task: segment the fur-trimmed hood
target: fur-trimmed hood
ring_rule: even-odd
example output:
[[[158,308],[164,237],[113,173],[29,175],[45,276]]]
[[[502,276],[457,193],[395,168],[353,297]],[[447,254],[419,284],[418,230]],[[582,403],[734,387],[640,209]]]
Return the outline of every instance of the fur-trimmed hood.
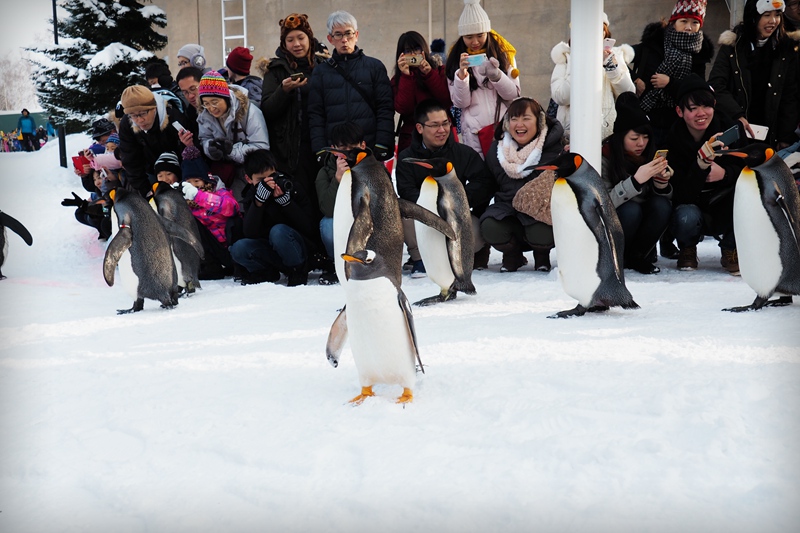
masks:
[[[727,30],[723,31],[718,40],[719,45],[723,45],[734,46],[736,43],[741,33],[741,24],[736,26],[733,30]],[[800,30],[798,30],[785,33],[790,41],[789,46],[794,46],[796,49],[800,40]]]
[[[246,119],[250,103],[247,89],[234,84],[229,84],[229,90],[231,97],[231,110],[234,112],[233,117],[236,122],[242,123]]]
[[[563,41],[555,45],[551,51],[551,59],[556,64],[563,64],[567,63],[571,49],[569,44]],[[634,50],[630,45],[622,44],[621,45],[612,49],[614,52],[616,57],[622,57],[622,58],[626,64],[630,64],[634,57]]]

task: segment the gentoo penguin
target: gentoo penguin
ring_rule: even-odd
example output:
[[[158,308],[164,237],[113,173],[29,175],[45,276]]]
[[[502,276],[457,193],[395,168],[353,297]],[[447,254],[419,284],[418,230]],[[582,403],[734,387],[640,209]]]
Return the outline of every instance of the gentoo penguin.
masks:
[[[767,144],[755,143],[740,149],[723,152],[727,156],[744,157],[746,165],[739,175],[734,191],[733,220],[741,276],[757,295],[752,305],[725,309],[736,312],[760,309],[765,306],[780,306],[792,303],[792,295],[800,295],[800,197],[793,175],[783,160]],[[776,292],[786,295],[774,300],[768,300]]]
[[[163,308],[171,308],[178,303],[177,271],[174,263],[168,235],[159,216],[138,193],[119,187],[109,193],[114,203],[113,210],[117,223],[112,225],[112,230],[115,226],[119,229],[110,241],[104,258],[103,271],[105,280],[109,286],[113,286],[115,268],[120,265],[120,277],[125,287],[135,298],[132,309],[118,310],[118,314],[142,311],[145,297],[160,301]],[[119,261],[126,254],[129,260]]]
[[[201,288],[198,276],[201,262],[204,255],[197,223],[181,192],[164,182],[158,182],[152,186],[153,194],[152,199],[170,237],[176,268],[179,274],[178,285],[184,287],[187,295],[195,292],[196,288]],[[187,235],[191,242],[186,241]]]
[[[339,259],[344,252],[350,255],[362,250],[374,250],[389,268],[396,268],[398,280],[401,276],[403,244],[402,217],[418,219],[436,228],[450,237],[455,238],[452,228],[436,215],[412,203],[398,199],[385,166],[374,158],[369,149],[356,148],[346,151],[328,148],[324,150],[346,158],[351,170],[344,174],[340,183],[334,207],[334,252],[337,274],[343,286],[349,278],[350,264]]]
[[[474,240],[470,209],[464,187],[458,178],[451,162],[441,158],[423,159],[405,158],[402,162],[419,165],[430,170],[430,174],[423,182],[417,202],[417,205],[437,214],[453,228],[456,238],[452,240],[439,232],[415,220],[415,229],[419,251],[426,268],[427,276],[442,289],[439,294],[414,303],[419,306],[429,305],[455,299],[458,290],[472,295],[476,293],[471,277],[474,260]]]
[[[338,366],[338,359],[345,340],[349,336],[352,351],[362,389],[361,393],[349,402],[357,405],[373,394],[372,387],[377,384],[399,385],[403,387],[403,394],[397,399],[397,403],[411,402],[413,398],[412,388],[415,380],[417,360],[423,373],[425,372],[419,356],[411,309],[408,301],[400,286],[400,277],[395,271],[395,267],[386,263],[381,256],[372,250],[360,250],[351,255],[344,254],[343,259],[350,264],[350,278],[345,286],[346,304],[332,326],[326,349],[328,359],[334,367]]]
[[[32,246],[33,240],[31,235],[24,225],[14,218],[0,210],[0,268],[1,270],[7,256],[8,244],[6,228],[10,229],[22,238],[28,246]],[[0,269],[0,280],[7,279]]]
[[[555,170],[558,177],[555,182],[551,197],[551,210],[559,276],[566,293],[579,301],[575,309],[559,312],[549,318],[563,318],[582,315],[587,312],[604,311],[613,306],[620,306],[626,309],[638,307],[625,285],[622,261],[624,254],[624,235],[617,215],[604,184],[595,169],[577,153],[565,153],[546,165],[535,168]]]

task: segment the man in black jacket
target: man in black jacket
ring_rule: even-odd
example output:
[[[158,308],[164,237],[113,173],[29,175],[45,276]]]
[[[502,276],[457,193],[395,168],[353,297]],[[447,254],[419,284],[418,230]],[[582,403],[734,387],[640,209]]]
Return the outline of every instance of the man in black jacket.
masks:
[[[171,151],[179,155],[188,144],[182,143],[178,128],[174,125],[177,121],[184,128],[191,128],[189,120],[175,108],[171,107],[160,95],[155,95],[149,88],[139,85],[127,87],[123,92],[121,102],[125,114],[120,122],[118,155],[126,171],[127,185],[136,190],[143,196],[147,195],[152,184],[157,181],[154,169],[155,162],[162,153]],[[197,134],[196,129],[190,133],[196,138]],[[184,133],[185,138],[192,139],[188,134]]]
[[[330,15],[327,22],[328,40],[335,48],[330,60],[315,67],[310,81],[308,111],[312,149],[315,153],[330,144],[330,135],[333,127],[348,121],[356,122],[363,129],[365,140],[378,160],[386,161],[394,155],[394,105],[392,89],[385,67],[380,60],[367,56],[356,45],[358,38],[357,21],[351,14],[339,10]]]
[[[476,255],[474,268],[486,268],[491,248],[481,238],[478,223],[478,219],[490,202],[495,192],[495,181],[485,163],[475,150],[466,145],[456,142],[451,133],[451,124],[446,110],[436,100],[430,99],[420,103],[415,110],[415,130],[412,134],[412,144],[398,155],[398,164],[396,168],[396,179],[398,194],[401,198],[413,202],[417,201],[423,181],[430,172],[421,166],[402,162],[404,158],[415,158],[420,159],[443,158],[451,162],[458,177],[464,186],[472,213]],[[413,220],[403,219],[404,231],[406,243],[412,263],[412,272],[417,261],[421,261],[417,247]]]
[[[287,286],[305,285],[308,279],[309,259],[319,248],[319,231],[314,209],[300,183],[277,171],[275,159],[269,151],[261,149],[248,153],[245,158],[244,167],[247,182],[252,186],[244,190],[243,206],[245,211],[243,225],[243,239],[238,240],[229,248],[235,263],[244,267],[249,272],[242,277],[243,284],[259,283],[266,281],[278,281],[281,271],[288,277]]]
[[[739,271],[733,229],[733,187],[743,167],[739,159],[730,157],[717,160],[716,152],[723,144],[714,138],[736,124],[734,120],[715,112],[715,100],[713,90],[700,76],[693,73],[684,79],[678,87],[676,96],[678,120],[668,134],[667,143],[669,164],[674,173],[670,181],[673,187],[672,201],[674,208],[669,228],[677,241],[679,250],[677,267],[681,270],[695,270],[698,266],[697,251],[696,247],[706,234],[720,237],[721,264],[731,274],[738,275]],[[731,142],[732,147],[739,147],[744,141]],[[738,127],[740,139],[744,139],[743,128]]]

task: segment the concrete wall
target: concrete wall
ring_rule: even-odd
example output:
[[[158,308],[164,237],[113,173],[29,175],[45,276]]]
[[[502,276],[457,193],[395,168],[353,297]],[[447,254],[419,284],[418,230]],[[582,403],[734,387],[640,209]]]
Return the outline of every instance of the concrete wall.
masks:
[[[426,36],[433,38],[444,37],[449,48],[458,36],[457,24],[464,5],[462,0],[316,0],[304,2],[279,0],[247,0],[247,37],[255,58],[272,57],[279,43],[279,20],[294,12],[306,13],[317,38],[327,45],[325,24],[329,13],[340,9],[350,12],[358,19],[360,33],[358,45],[368,54],[382,60],[392,74],[397,37],[405,31],[415,30]],[[542,0],[523,2],[516,0],[484,0],[483,5],[491,20],[493,29],[505,37],[515,46],[523,94],[534,97],[545,103],[549,98],[549,81],[553,66],[549,51],[558,42],[569,38],[570,1],[553,2]],[[209,66],[215,69],[223,65],[221,6],[222,0],[155,0],[155,4],[167,12],[169,45],[162,51],[175,73],[177,69],[176,52],[185,43],[198,43],[204,46]],[[676,0],[652,0],[648,2],[636,2],[632,0],[606,0],[604,6],[610,21],[612,34],[618,43],[637,44],[646,24],[670,16]],[[720,33],[730,25],[728,9],[724,0],[709,0],[704,30],[715,44]],[[241,1],[228,1],[226,9],[232,12]],[[229,48],[240,46],[243,42],[231,42]],[[578,0],[588,2],[601,0]]]

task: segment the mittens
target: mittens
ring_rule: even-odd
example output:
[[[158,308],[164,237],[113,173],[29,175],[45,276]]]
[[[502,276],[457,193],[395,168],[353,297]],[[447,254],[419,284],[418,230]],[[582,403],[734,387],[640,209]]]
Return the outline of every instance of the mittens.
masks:
[[[723,144],[719,141],[712,142],[710,140],[703,143],[703,144],[698,151],[697,158],[697,164],[702,170],[708,169],[716,156],[713,150]]]
[[[488,79],[493,82],[496,82],[500,80],[502,72],[499,68],[499,62],[496,58],[492,57],[485,62],[484,61],[485,70],[485,74]]]
[[[669,181],[672,176],[673,172],[671,168],[668,165],[666,169],[662,174],[658,174],[652,177],[653,186],[657,189],[661,190],[666,189],[669,185]]]
[[[223,151],[218,142],[215,140],[209,142],[206,148],[206,152],[209,158],[215,161],[221,160],[225,155]]]
[[[186,200],[194,200],[198,192],[198,190],[195,186],[188,182],[183,182],[182,187],[183,195]]]
[[[263,204],[265,203],[272,194],[272,190],[261,180],[256,187],[256,191],[255,196],[256,200]]]
[[[282,195],[275,198],[276,203],[277,203],[283,207],[284,207],[290,203],[291,198],[290,191],[285,191]]]
[[[81,208],[85,208],[88,203],[87,201],[81,198],[80,198],[76,193],[72,192],[73,198],[67,198],[61,201],[61,206],[72,206]]]

